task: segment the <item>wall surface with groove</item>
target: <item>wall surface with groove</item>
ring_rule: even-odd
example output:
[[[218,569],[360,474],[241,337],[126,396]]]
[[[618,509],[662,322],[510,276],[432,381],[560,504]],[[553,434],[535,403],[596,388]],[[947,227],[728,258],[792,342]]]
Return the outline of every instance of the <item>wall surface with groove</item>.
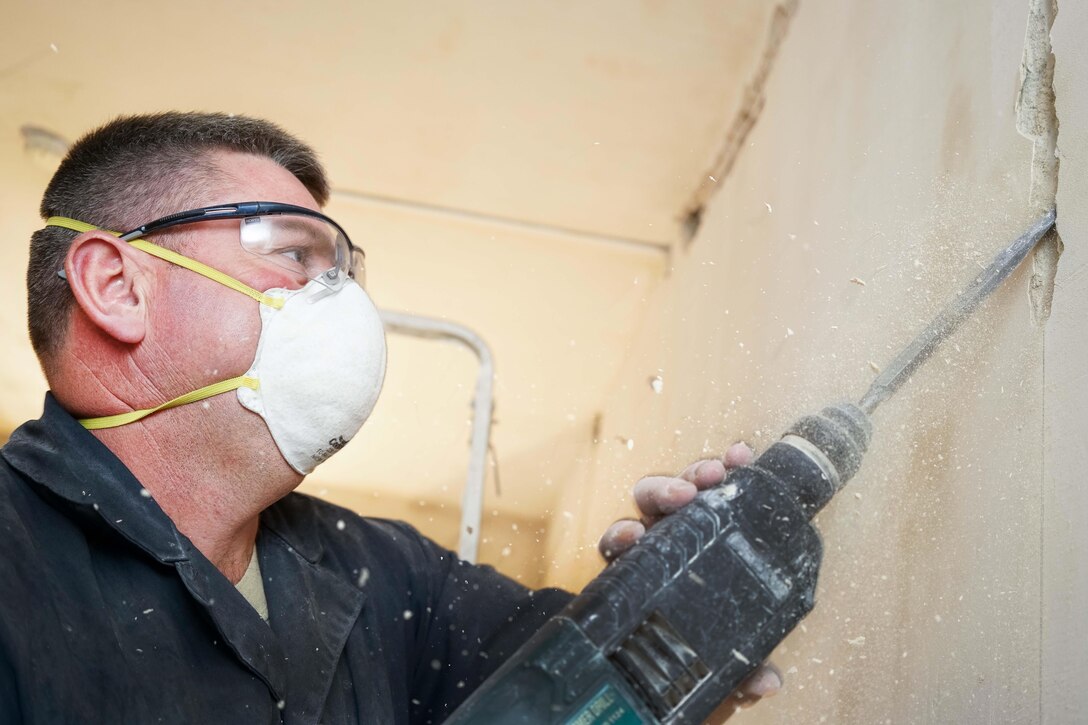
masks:
[[[858,398],[876,372],[985,264],[1054,201],[1053,114],[1026,115],[1049,90],[1046,5],[1025,0],[911,3],[854,1],[800,3],[767,81],[766,102],[740,156],[709,202],[693,243],[649,301],[650,312],[601,413],[597,441],[563,495],[550,541],[554,583],[579,587],[600,568],[593,540],[628,502],[631,485],[645,473],[675,471],[740,439],[764,449],[792,419],[829,401]],[[1061,212],[1067,254],[1058,265],[1052,319],[1040,313],[1052,283],[1053,253],[1025,264],[892,400],[876,411],[874,442],[860,474],[817,518],[826,548],[816,610],[773,656],[787,677],[782,695],[737,717],[741,722],[1069,722],[1059,712],[1084,712],[1084,648],[1066,639],[1084,610],[1083,539],[1070,520],[1060,534],[1045,533],[1070,493],[1083,515],[1084,495],[1073,490],[1074,472],[1084,470],[1085,281],[1075,242],[1086,226],[1076,199],[1083,198],[1085,75],[1082,51],[1072,48],[1088,25],[1083,10],[1064,16],[1059,6],[1054,27],[1066,39],[1057,56],[1062,184],[1076,184]],[[1063,688],[1042,682],[1063,656],[1073,659]],[[1082,61],[1062,65],[1064,51]]]

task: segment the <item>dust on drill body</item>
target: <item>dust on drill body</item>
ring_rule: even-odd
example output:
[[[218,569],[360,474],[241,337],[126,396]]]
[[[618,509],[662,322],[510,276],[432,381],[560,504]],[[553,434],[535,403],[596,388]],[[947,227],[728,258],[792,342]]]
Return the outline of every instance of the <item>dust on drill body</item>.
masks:
[[[690,505],[656,525],[633,548],[595,579],[468,700],[447,723],[556,723],[581,725],[702,722],[812,609],[823,545],[810,520],[857,471],[872,432],[866,413],[852,404],[840,404],[799,420],[750,466],[735,470],[722,486],[700,493]]]

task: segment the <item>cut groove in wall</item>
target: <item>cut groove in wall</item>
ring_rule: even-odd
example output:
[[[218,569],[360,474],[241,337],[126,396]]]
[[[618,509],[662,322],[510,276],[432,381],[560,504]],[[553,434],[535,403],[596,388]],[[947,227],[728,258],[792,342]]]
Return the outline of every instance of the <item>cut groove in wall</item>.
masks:
[[[1019,133],[1033,142],[1033,152],[1029,204],[1041,214],[1053,206],[1056,198],[1060,163],[1057,154],[1058,124],[1053,83],[1054,63],[1050,34],[1057,11],[1057,0],[1030,0],[1029,13],[1021,71],[1021,85],[1016,104],[1016,126]],[[1041,325],[1049,318],[1054,291],[1054,282],[1063,245],[1058,233],[1054,231],[1045,237],[1033,254],[1033,272],[1028,293],[1034,321]]]
[[[704,206],[731,171],[749,134],[762,112],[765,102],[765,89],[769,76],[798,6],[798,0],[786,0],[776,5],[773,12],[764,48],[754,73],[746,86],[740,106],[725,135],[724,142],[709,170],[703,176],[691,200],[682,212],[684,240],[686,245],[693,240],[701,222]]]
[[[1029,291],[1029,298],[1035,324],[1042,325],[1049,319],[1053,300],[1058,263],[1064,247],[1059,235],[1055,229],[1045,237],[1033,253],[1033,268]]]

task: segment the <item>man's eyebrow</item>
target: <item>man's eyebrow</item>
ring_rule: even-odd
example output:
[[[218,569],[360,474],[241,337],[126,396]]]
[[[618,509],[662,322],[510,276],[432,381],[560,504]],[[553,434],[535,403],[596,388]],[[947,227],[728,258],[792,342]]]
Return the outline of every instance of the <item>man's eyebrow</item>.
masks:
[[[272,217],[275,224],[289,231],[296,232],[300,231],[307,237],[310,242],[328,243],[334,236],[333,228],[325,222],[303,218],[286,216]],[[325,234],[320,233],[322,228],[326,230]]]

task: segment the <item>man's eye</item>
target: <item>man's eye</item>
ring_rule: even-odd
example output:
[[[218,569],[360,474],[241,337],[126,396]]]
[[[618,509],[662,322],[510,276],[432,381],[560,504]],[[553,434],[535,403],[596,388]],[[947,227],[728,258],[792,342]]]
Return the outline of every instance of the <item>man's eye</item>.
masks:
[[[304,256],[303,250],[296,248],[281,250],[279,254],[286,257],[292,261],[300,264],[303,262]]]

